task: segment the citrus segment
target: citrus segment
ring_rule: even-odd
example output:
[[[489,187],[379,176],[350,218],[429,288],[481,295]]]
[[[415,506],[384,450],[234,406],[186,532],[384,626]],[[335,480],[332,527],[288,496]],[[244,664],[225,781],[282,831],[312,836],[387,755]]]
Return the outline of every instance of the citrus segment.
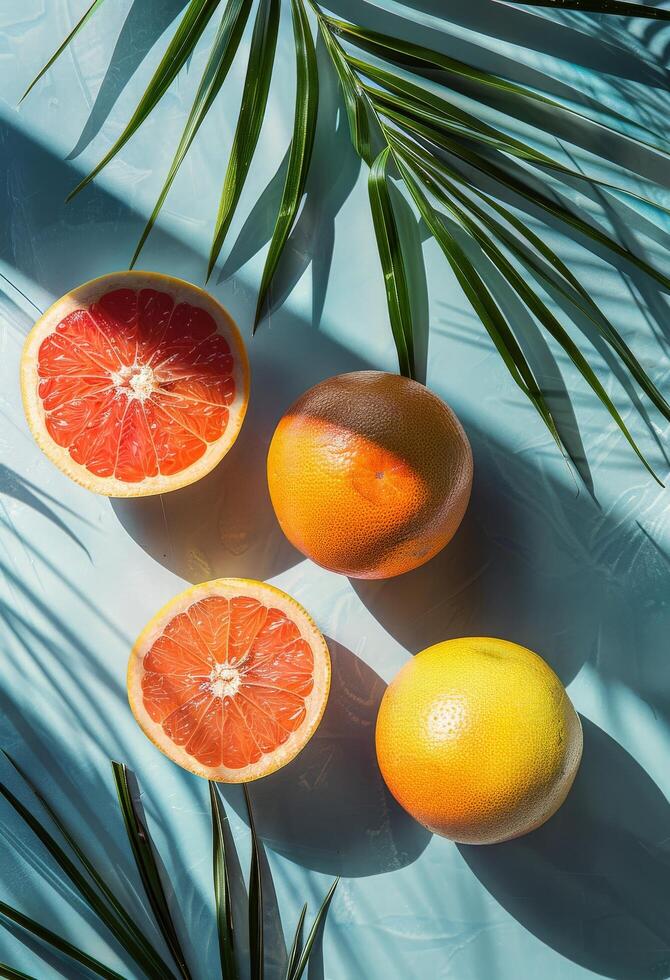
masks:
[[[158,493],[188,484],[210,470],[232,446],[243,420],[248,396],[248,370],[243,343],[231,318],[210,296],[190,284],[157,274],[126,272],[92,281],[64,296],[39,320],[26,341],[22,362],[22,384],[27,418],[41,449],[70,476],[97,492],[120,496]]]
[[[315,729],[323,713],[329,689],[330,661],[325,641],[305,611],[291,597],[266,584],[246,580],[224,579],[194,587],[176,598],[150,623],[138,640],[130,657],[128,679],[130,705],[139,724],[162,751],[182,766],[208,778],[228,782],[241,782],[257,778],[284,765],[302,748]]]

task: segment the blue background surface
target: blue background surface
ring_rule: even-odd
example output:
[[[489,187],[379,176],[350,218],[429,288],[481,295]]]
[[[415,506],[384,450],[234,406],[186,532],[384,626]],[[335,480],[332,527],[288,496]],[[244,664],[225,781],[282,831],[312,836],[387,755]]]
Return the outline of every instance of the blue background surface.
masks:
[[[164,759],[138,732],[124,697],[128,647],[149,617],[186,584],[228,574],[269,579],[308,607],[331,642],[335,678],[325,719],[309,747],[287,768],[251,788],[287,935],[306,899],[312,913],[335,873],[343,874],[310,979],[573,980],[598,975],[635,980],[670,976],[670,670],[670,495],[651,480],[563,356],[539,339],[525,315],[489,273],[561,409],[566,430],[584,442],[592,490],[571,476],[534,411],[513,384],[432,241],[424,242],[429,288],[417,278],[418,330],[431,323],[426,382],[457,410],[473,444],[476,476],[472,503],[459,534],[442,555],[420,570],[389,582],[357,583],[319,569],[290,548],[274,521],[263,477],[267,445],[278,418],[299,392],[328,375],[367,366],[396,369],[364,180],[351,149],[333,78],[321,53],[323,87],[318,140],[307,199],[274,295],[278,307],[249,344],[253,379],[250,411],[236,446],[216,471],[197,485],[166,497],[124,502],[99,498],[70,483],[37,451],[24,422],[17,379],[21,346],[37,312],[76,283],[125,266],[154,202],[207,54],[213,23],[193,59],[137,136],[91,187],[66,206],[64,196],[116,139],[167,43],[167,30],[184,1],[108,3],[19,109],[19,94],[82,13],[87,0],[9,0],[0,8],[0,271],[7,280],[0,283],[0,602],[2,658],[0,741],[28,768],[142,921],[146,921],[112,786],[109,758],[121,759],[138,773],[148,818],[174,887],[187,950],[198,955],[197,978],[216,976],[207,786]],[[411,654],[441,639],[468,634],[500,635],[535,648],[557,669],[584,720],[585,756],[572,793],[556,818],[527,838],[490,848],[460,847],[425,832],[397,807],[384,789],[374,759],[374,718],[385,685]],[[490,0],[452,0],[443,21],[439,1],[372,3],[332,0],[333,12],[437,47],[565,98],[589,97],[667,132],[669,26],[518,10]],[[249,336],[259,277],[281,187],[293,110],[293,47],[285,8],[269,107],[252,173],[211,288]],[[241,56],[182,169],[139,265],[201,282],[245,65]],[[137,974],[4,803],[0,804],[0,897],[74,940],[130,978]],[[666,395],[670,373],[668,298],[641,275],[616,267],[554,228],[543,232],[622,330]],[[577,123],[560,144],[546,136],[539,145],[640,190],[645,175],[669,186],[667,160],[601,133],[596,146]],[[657,212],[611,197],[605,211],[597,192],[568,195],[667,272],[668,223]],[[600,351],[589,352],[660,476],[667,476],[667,425],[656,416],[642,421]],[[41,978],[84,975],[55,957],[44,964],[31,941],[2,929],[0,959]],[[240,791],[223,790],[242,867],[248,867],[248,830]],[[268,916],[268,978],[277,978],[285,955],[272,906]],[[4,764],[0,773],[15,790],[20,785]],[[668,207],[670,194],[660,185],[652,191]],[[610,164],[598,164],[588,147],[602,152]],[[409,215],[406,234],[423,234]]]

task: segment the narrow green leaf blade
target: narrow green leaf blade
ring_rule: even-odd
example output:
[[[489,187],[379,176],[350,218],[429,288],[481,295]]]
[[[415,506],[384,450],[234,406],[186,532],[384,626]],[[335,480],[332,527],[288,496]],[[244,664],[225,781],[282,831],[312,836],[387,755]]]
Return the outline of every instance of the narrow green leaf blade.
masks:
[[[158,953],[140,930],[94,866],[92,862],[74,838],[58,815],[38,789],[25,771],[6,750],[2,749],[2,752],[12,766],[25,782],[46,811],[85,869],[95,884],[107,900],[134,940],[138,948],[143,950],[144,955],[153,963],[157,970],[161,969],[164,965]]]
[[[238,975],[235,957],[234,933],[224,832],[223,825],[227,818],[214,784],[210,781],[209,786],[213,839],[213,875],[221,969],[223,980],[237,980]]]
[[[559,344],[606,409],[644,466],[659,485],[663,485],[640,450],[617,409],[596,375],[575,343],[554,315],[507,258],[470,215],[449,196],[424,171],[423,178],[430,191],[454,216],[464,229],[469,232],[502,275],[541,324]],[[469,203],[452,185],[447,185],[450,192],[456,196],[466,208]]]
[[[404,180],[423,218],[451,266],[463,290],[499,352],[512,377],[536,408],[564,457],[566,452],[551,412],[528,363],[501,310],[479,274],[455,237],[432,208],[421,187],[398,153],[396,160]]]
[[[263,916],[263,895],[260,859],[260,844],[257,836],[252,808],[248,789],[245,783],[243,787],[251,834],[251,860],[249,886],[249,932],[250,954],[250,980],[263,980],[264,972],[264,939]]]
[[[216,220],[207,273],[207,280],[211,276],[244,186],[257,143],[266,108],[276,49],[280,7],[279,0],[260,0],[254,26],[240,110]]]
[[[309,933],[300,957],[290,980],[300,980],[307,965],[312,948],[320,927],[326,916],[337,885],[340,880],[338,876],[333,882],[319,910]]]
[[[368,182],[369,197],[379,255],[383,272],[391,327],[397,350],[400,372],[407,377],[415,377],[412,324],[412,314],[405,267],[400,239],[386,180],[386,165],[390,151],[388,147],[380,152],[370,171]]]
[[[502,0],[506,4],[511,4],[515,6],[539,6],[554,9],[630,17],[636,17],[661,20],[670,20],[670,10],[657,6],[651,6],[619,0]]]
[[[439,69],[454,77],[459,77],[520,100],[520,104],[532,102],[548,107],[560,114],[587,121],[591,125],[613,133],[619,138],[630,139],[651,149],[665,151],[659,146],[628,135],[602,121],[587,115],[570,106],[557,101],[533,89],[515,83],[502,77],[474,67],[464,62],[428,48],[332,18],[327,18],[331,30],[357,46],[374,54],[385,60],[389,60],[413,70]],[[600,111],[611,119],[630,124],[664,142],[664,136],[651,130],[608,107],[600,105]]]
[[[60,952],[65,954],[77,961],[99,976],[111,980],[124,980],[123,976],[107,967],[99,961],[32,919],[5,903],[0,901],[0,915],[10,920]],[[24,975],[15,973],[9,975],[20,976]]]
[[[253,327],[254,333],[262,316],[268,291],[282,252],[295,221],[299,205],[304,192],[312,154],[317,116],[319,96],[319,83],[315,47],[302,0],[291,0],[296,59],[296,93],[293,135],[290,146],[288,167],[278,216],[273,233],[262,276]]]
[[[305,903],[302,908],[296,928],[292,945],[287,961],[285,976],[285,980],[291,980],[297,966],[302,950],[302,938],[303,930],[307,909],[307,903]]]
[[[171,914],[160,876],[149,831],[133,801],[129,786],[126,765],[115,762],[111,762],[118,795],[119,804],[123,817],[128,838],[143,886],[160,930],[184,980],[191,980],[191,975],[186,962]]]
[[[369,101],[357,77],[348,64],[346,57],[331,28],[328,19],[319,14],[318,22],[321,35],[338,77],[342,91],[349,125],[351,142],[359,157],[369,165],[373,163],[373,157],[369,115]]]
[[[213,43],[208,61],[195,96],[193,104],[165,182],[153,211],[143,231],[129,266],[134,266],[163,205],[178,171],[195,137],[227,75],[238,48],[251,8],[251,0],[231,0],[225,6],[220,25]]]
[[[21,97],[19,104],[23,101],[37,83],[49,69],[79,32],[102,4],[105,0],[93,0],[93,1],[78,22],[59,47],[31,82]]]
[[[87,176],[83,178],[68,196],[69,200],[88,185],[134,134],[163,96],[182,67],[191,54],[214,11],[219,4],[219,0],[191,0],[170,43],[138,105],[121,135],[102,159]]]
[[[0,793],[12,806],[42,843],[91,908],[146,973],[155,980],[162,980],[172,974],[162,960],[152,953],[148,945],[139,947],[134,938],[93,888],[50,833],[46,829],[14,795],[4,783],[0,782]]]
[[[0,962],[0,977],[5,978],[5,980],[37,980],[37,978],[13,968],[6,964]]]

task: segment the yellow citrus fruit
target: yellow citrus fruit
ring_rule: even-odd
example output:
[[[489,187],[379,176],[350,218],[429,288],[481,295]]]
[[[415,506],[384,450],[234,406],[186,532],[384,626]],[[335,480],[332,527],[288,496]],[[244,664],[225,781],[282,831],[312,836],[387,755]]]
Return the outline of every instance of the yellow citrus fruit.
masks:
[[[289,762],[305,745],[319,724],[328,698],[331,670],[328,646],[310,616],[291,596],[268,584],[248,579],[220,579],[195,586],[178,595],[151,620],[136,642],[130,656],[127,681],[130,706],[139,725],[158,748],[179,765],[203,777],[223,782],[247,782],[271,773]]]
[[[380,371],[359,371],[330,378],[309,390],[289,409],[276,428],[268,455],[268,484],[275,513],[286,536],[301,552],[328,569],[359,578],[386,578],[409,571],[429,560],[448,543],[458,528],[468,504],[472,481],[472,454],[468,440],[455,414],[443,401],[418,382]]]
[[[26,416],[34,438],[50,460],[71,478],[94,492],[117,497],[158,494],[187,485],[208,473],[229,450],[239,433],[248,403],[249,375],[246,351],[238,329],[226,311],[208,293],[184,281],[156,273],[127,271],[100,277],[75,288],[55,302],[37,322],[25,342],[21,365],[21,383]]]
[[[395,798],[414,818],[430,830],[459,842],[473,844],[498,843],[524,834],[542,825],[562,804],[576,775],[582,752],[581,722],[559,678],[537,654],[515,643],[493,638],[461,638],[443,642],[422,651],[402,668],[386,690],[379,711],[376,730],[377,757],[383,777]]]

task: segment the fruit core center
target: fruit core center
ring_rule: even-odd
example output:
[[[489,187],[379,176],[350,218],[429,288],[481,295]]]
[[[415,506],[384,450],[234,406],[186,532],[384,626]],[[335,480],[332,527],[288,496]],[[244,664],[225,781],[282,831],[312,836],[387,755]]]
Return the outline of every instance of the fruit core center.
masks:
[[[226,664],[217,664],[211,671],[209,680],[211,693],[216,697],[222,698],[228,696],[234,696],[237,692],[241,683],[240,673],[237,668]]]
[[[133,365],[121,367],[119,371],[112,375],[112,379],[116,388],[125,392],[128,396],[143,400],[150,396],[157,386],[152,368],[147,364],[141,365],[135,362]]]

